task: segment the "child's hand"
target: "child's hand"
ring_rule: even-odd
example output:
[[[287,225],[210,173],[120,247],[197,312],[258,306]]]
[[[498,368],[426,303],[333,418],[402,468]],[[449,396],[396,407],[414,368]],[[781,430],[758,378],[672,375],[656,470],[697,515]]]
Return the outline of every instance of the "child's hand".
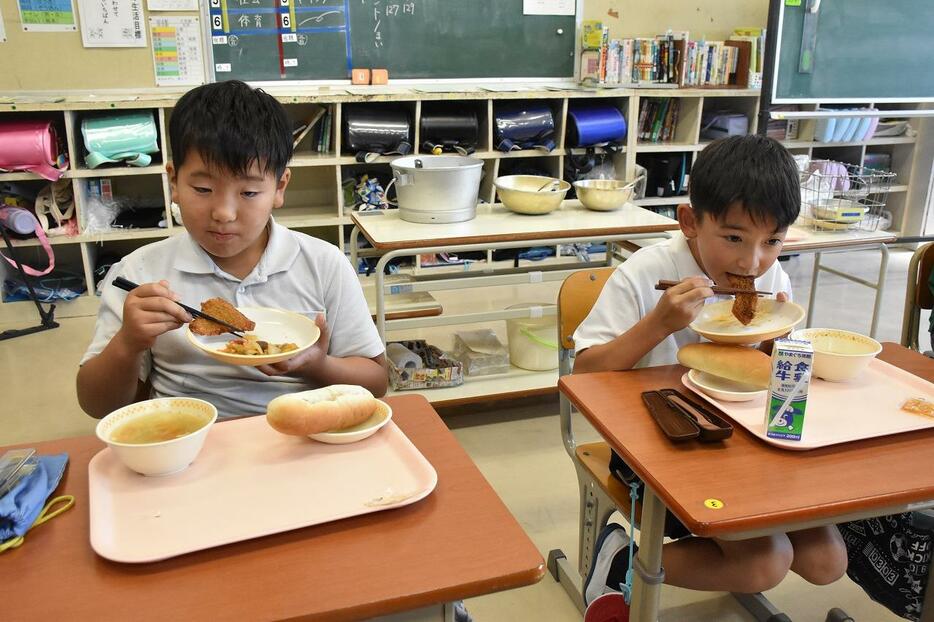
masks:
[[[191,316],[175,302],[180,298],[170,290],[168,282],[163,280],[158,283],[149,283],[141,285],[127,294],[123,309],[123,324],[115,337],[120,339],[134,352],[141,352],[151,348],[158,336],[175,329],[192,320]]]
[[[320,337],[314,345],[302,353],[294,357],[276,364],[259,366],[256,368],[268,376],[282,376],[307,377],[323,364],[326,359],[329,348],[329,331],[323,313],[319,313],[314,321],[320,330]]]
[[[669,288],[664,292],[655,308],[650,313],[654,323],[663,328],[667,336],[688,326],[700,313],[706,299],[714,295],[710,280],[705,277],[690,277]]]

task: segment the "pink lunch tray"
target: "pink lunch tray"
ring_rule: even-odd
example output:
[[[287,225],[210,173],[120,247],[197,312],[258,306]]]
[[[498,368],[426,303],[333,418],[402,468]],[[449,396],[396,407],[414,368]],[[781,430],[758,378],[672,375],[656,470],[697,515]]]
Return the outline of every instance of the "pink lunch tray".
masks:
[[[189,468],[177,474],[160,477],[145,477],[126,468],[108,448],[101,451],[89,462],[90,541],[95,552],[112,561],[134,563],[151,562],[217,546],[355,516],[404,506],[421,500],[433,491],[438,480],[435,469],[392,421],[374,435],[362,441],[345,445],[327,445],[304,438],[281,435],[270,428],[262,415],[214,425],[199,456]]]
[[[802,438],[798,441],[767,438],[765,422],[765,392],[754,400],[746,402],[722,402],[705,394],[691,382],[685,373],[682,383],[705,400],[718,408],[734,421],[765,442],[784,449],[807,450],[853,441],[930,428],[934,428],[934,419],[900,410],[902,405],[908,398],[921,397],[934,402],[934,384],[878,359],[874,359],[856,379],[841,384],[815,379],[810,385]]]

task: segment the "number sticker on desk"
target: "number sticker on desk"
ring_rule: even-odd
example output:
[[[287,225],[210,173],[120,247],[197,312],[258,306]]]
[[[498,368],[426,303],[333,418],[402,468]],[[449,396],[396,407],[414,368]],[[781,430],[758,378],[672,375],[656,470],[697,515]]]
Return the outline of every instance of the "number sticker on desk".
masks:
[[[721,500],[713,498],[709,498],[704,501],[704,506],[710,509],[718,510],[723,508],[725,504]]]

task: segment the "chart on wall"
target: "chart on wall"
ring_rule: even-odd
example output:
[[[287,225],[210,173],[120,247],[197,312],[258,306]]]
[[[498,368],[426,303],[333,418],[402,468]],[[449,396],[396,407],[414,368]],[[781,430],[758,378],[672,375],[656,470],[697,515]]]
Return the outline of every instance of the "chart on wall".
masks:
[[[392,78],[572,77],[574,72],[574,43],[576,19],[574,15],[523,15],[523,0],[209,0],[207,6],[215,80],[236,78],[251,81],[348,79],[352,67],[388,69]]]

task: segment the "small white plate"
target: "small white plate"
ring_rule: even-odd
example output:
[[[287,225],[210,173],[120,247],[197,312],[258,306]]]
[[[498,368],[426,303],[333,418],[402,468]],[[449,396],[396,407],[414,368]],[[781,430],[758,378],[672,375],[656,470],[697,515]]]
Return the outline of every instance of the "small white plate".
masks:
[[[699,371],[692,369],[686,375],[690,382],[700,390],[714,399],[731,402],[743,402],[753,400],[765,394],[766,390],[757,388]]]
[[[805,318],[805,311],[801,306],[791,302],[781,302],[767,298],[759,298],[755,317],[749,325],[742,325],[732,314],[733,299],[706,305],[694,322],[690,323],[690,328],[708,340],[719,343],[750,345],[787,334]]]
[[[345,429],[308,435],[311,439],[328,444],[348,444],[363,440],[371,436],[388,423],[392,417],[392,411],[390,406],[381,400],[377,400],[378,405],[373,414],[366,420],[357,425]]]
[[[270,355],[247,355],[226,353],[221,351],[229,341],[237,338],[229,333],[217,336],[205,336],[194,334],[190,329],[190,324],[186,329],[188,340],[197,348],[209,356],[221,362],[236,365],[256,366],[279,363],[302,353],[316,343],[320,336],[320,330],[313,319],[299,313],[277,309],[257,307],[242,307],[237,310],[256,324],[254,330],[243,332],[256,335],[258,339],[276,344],[287,343],[295,343],[299,348],[288,352]]]

